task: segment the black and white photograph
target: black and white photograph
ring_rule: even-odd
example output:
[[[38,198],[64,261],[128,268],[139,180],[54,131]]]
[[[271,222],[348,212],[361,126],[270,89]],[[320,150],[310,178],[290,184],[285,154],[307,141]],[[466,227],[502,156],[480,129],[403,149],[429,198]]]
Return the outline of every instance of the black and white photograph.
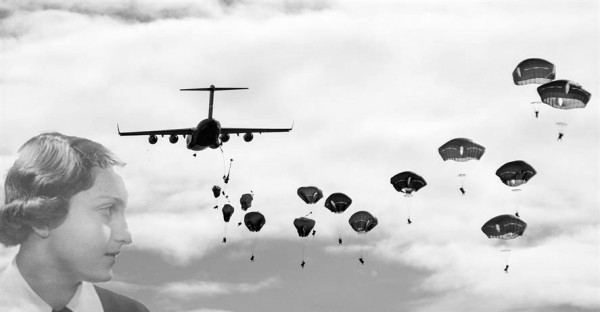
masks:
[[[587,312],[600,310],[600,1],[383,0],[210,0],[192,1],[108,0],[102,1],[4,0],[0,1],[0,269],[0,312],[273,312],[386,311]]]

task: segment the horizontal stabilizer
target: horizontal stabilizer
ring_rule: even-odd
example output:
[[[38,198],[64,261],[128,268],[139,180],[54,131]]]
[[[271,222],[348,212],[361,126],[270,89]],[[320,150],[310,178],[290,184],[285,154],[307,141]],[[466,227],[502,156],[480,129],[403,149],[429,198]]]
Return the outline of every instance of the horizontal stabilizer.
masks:
[[[247,88],[219,88],[212,86],[208,88],[196,88],[180,89],[180,91],[217,91],[234,90],[238,90],[249,89]]]

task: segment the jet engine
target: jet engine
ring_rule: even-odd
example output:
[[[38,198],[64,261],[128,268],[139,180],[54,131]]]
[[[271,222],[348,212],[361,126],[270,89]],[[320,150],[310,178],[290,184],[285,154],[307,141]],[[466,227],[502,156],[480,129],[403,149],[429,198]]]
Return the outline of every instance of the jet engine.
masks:
[[[148,140],[150,144],[156,144],[158,140],[157,136],[153,134],[149,136]]]
[[[251,142],[253,139],[253,134],[250,132],[248,132],[244,134],[243,138],[245,142]]]
[[[174,144],[178,142],[178,136],[176,135],[170,135],[169,139],[170,143]]]
[[[230,138],[230,135],[227,133],[222,133],[220,136],[220,140],[223,142],[228,142]]]

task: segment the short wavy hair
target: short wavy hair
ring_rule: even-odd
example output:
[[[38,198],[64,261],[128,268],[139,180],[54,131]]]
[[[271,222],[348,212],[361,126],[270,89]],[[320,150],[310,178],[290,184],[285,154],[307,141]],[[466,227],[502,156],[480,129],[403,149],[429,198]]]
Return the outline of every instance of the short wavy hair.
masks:
[[[20,244],[30,235],[33,227],[48,226],[52,227],[61,223],[67,215],[69,207],[69,201],[72,196],[93,186],[95,179],[93,169],[97,167],[104,169],[126,165],[108,149],[99,143],[83,138],[54,133],[43,133],[28,140],[19,150],[19,156],[7,174],[5,184],[5,202],[0,209],[0,242],[6,246],[12,246]]]

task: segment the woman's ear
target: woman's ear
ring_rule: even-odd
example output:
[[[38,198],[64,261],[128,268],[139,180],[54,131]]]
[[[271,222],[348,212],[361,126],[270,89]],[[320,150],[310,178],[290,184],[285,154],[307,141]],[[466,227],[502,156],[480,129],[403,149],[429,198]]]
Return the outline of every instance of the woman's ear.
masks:
[[[50,229],[48,225],[41,225],[39,226],[33,226],[32,228],[34,233],[44,239],[49,237],[49,235]]]

